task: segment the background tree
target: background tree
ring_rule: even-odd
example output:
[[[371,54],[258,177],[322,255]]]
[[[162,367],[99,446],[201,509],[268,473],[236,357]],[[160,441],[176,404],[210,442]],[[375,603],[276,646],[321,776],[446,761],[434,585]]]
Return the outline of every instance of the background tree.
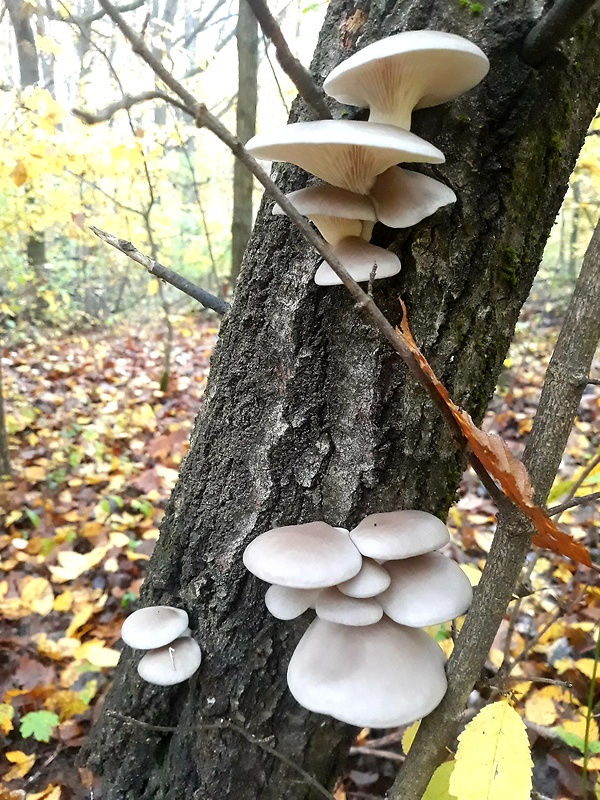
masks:
[[[242,548],[257,534],[275,525],[323,519],[334,525],[354,525],[365,513],[414,506],[445,515],[463,465],[437,412],[341,289],[324,291],[311,284],[315,256],[287,222],[270,218],[270,202],[264,202],[247,253],[232,310],[222,329],[206,401],[166,515],[144,591],[144,602],[185,605],[206,654],[201,671],[190,683],[167,691],[140,684],[131,655],[123,659],[106,709],[153,724],[179,724],[175,734],[127,724],[105,713],[97,728],[89,764],[104,776],[106,798],[239,797],[308,799],[318,791],[266,748],[247,742],[250,734],[263,738],[325,784],[332,784],[342,746],[353,734],[347,727],[310,715],[296,705],[285,688],[285,666],[305,624],[280,623],[269,616],[263,604],[264,589],[242,569]],[[399,277],[376,285],[375,298],[393,324],[399,321],[398,293],[405,298],[416,339],[457,402],[479,420],[495,384],[521,306],[528,293],[577,154],[600,97],[596,78],[600,64],[598,13],[579,22],[562,57],[549,57],[535,70],[519,58],[523,40],[535,21],[525,0],[480,11],[465,4],[408,2],[394,8],[332,1],[311,69],[319,78],[359,46],[406,28],[438,28],[464,35],[480,44],[490,57],[492,72],[480,88],[454,103],[417,114],[414,130],[444,150],[448,163],[432,170],[456,189],[460,202],[401,235],[379,227],[374,242],[393,245],[405,265]],[[307,178],[294,168],[278,166],[275,174],[285,190],[301,188]],[[291,117],[306,118],[300,104]]]

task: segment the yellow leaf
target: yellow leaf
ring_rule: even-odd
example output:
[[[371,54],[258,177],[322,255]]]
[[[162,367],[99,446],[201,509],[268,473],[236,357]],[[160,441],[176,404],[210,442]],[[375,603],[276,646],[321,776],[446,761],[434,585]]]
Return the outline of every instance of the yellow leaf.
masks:
[[[106,647],[104,643],[100,640],[92,640],[81,645],[75,653],[75,657],[79,660],[86,660],[95,666],[102,667],[114,667],[118,662],[120,653],[113,649]]]
[[[19,160],[14,168],[10,174],[10,176],[17,187],[21,186],[27,181],[28,175],[27,169],[23,162]]]
[[[24,606],[34,613],[42,615],[48,614],[53,609],[54,595],[50,582],[43,578],[39,577],[27,577],[22,581],[21,588],[21,601]]]
[[[544,726],[549,726],[553,724],[559,714],[555,703],[563,700],[563,692],[561,687],[549,685],[540,690],[534,691],[527,699],[525,703],[525,716],[532,722]]]
[[[157,294],[159,289],[159,283],[157,279],[153,279],[149,282],[147,292],[148,296],[152,296]]]
[[[436,769],[421,800],[454,800],[454,796],[449,794],[449,783],[455,764],[453,760],[441,765]]]
[[[594,672],[594,659],[590,658],[582,658],[575,661],[575,666],[580,672],[591,680],[593,676]],[[595,677],[596,681],[600,681],[600,667],[597,667]]]
[[[10,751],[5,753],[6,759],[14,765],[3,776],[4,780],[9,781],[19,779],[27,775],[32,768],[36,760],[35,754],[27,755],[21,751]]]
[[[24,469],[24,476],[26,481],[33,484],[45,480],[46,476],[46,468],[39,466],[31,466]]]
[[[585,713],[580,713],[573,719],[568,719],[562,720],[561,726],[564,730],[577,736],[582,739],[585,739],[586,721]],[[598,726],[593,717],[590,721],[589,736],[589,742],[597,742],[599,738],[599,733]]]
[[[44,708],[59,715],[60,722],[64,722],[76,715],[84,713],[88,709],[88,704],[82,700],[81,696],[77,692],[67,689],[57,690],[44,701]]]
[[[90,619],[94,612],[94,607],[90,604],[84,606],[76,612],[70,624],[67,629],[66,634],[67,637],[73,637],[78,630]]]
[[[600,755],[593,755],[588,758],[587,767],[589,771],[600,771]],[[583,757],[579,756],[579,757],[572,758],[573,763],[578,766],[583,767],[584,765],[584,761]]]
[[[49,639],[45,633],[39,632],[31,637],[35,644],[40,654],[57,661],[61,661],[73,658],[76,651],[80,645],[79,639],[63,637],[56,641]]]
[[[82,554],[71,551],[62,551],[57,554],[58,567],[50,566],[49,570],[56,581],[61,582],[74,580],[92,568],[100,563],[107,553],[109,546],[97,547],[88,553]]]
[[[407,728],[402,737],[401,743],[403,752],[406,754],[408,754],[410,748],[416,736],[420,723],[418,721],[413,723]]]
[[[53,610],[60,612],[65,612],[70,610],[73,602],[73,595],[70,590],[66,590],[63,592],[54,599],[53,606]]]
[[[3,702],[0,706],[0,728],[6,736],[14,727],[12,721],[14,714],[14,710],[12,706]]]
[[[60,786],[55,786],[50,784],[41,792],[27,794],[25,800],[60,800],[62,794]]]
[[[467,576],[472,586],[477,586],[480,581],[482,576],[482,572],[474,566],[470,564],[463,564],[459,566]]]
[[[449,783],[450,793],[460,800],[529,800],[532,784],[531,774],[533,765],[525,726],[518,713],[505,700],[488,705],[481,710],[460,735],[455,764]]]

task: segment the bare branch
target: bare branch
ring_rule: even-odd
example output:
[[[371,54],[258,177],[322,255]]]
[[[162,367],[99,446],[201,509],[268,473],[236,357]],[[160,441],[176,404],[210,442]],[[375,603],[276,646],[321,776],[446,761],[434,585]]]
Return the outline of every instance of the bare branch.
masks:
[[[521,55],[522,59],[527,63],[533,66],[538,66],[551,54],[554,48],[562,39],[566,38],[577,21],[595,4],[597,0],[557,0],[553,6],[536,24],[526,37]]]
[[[90,226],[90,230],[101,239],[143,267],[151,274],[175,287],[204,306],[211,309],[221,316],[225,314],[229,308],[228,303],[212,295],[177,273],[137,250],[129,241],[117,237],[94,226]]]
[[[317,86],[312,75],[292,53],[278,23],[273,16],[265,0],[246,0],[250,6],[259,23],[264,34],[268,37],[275,47],[277,59],[285,73],[289,76],[316,119],[331,119],[332,117],[324,98],[324,93]]]
[[[600,499],[600,492],[594,492],[578,497],[574,498],[562,504],[547,509],[547,514],[550,516],[556,516],[571,508],[586,504]]]
[[[105,11],[101,10],[85,17],[80,17],[69,14],[60,14],[52,10],[49,6],[45,7],[37,7],[35,12],[39,14],[55,21],[73,23],[84,26],[99,20],[106,15]],[[125,13],[139,8],[144,5],[145,0],[133,0],[133,2],[117,7],[118,13]]]
[[[203,31],[218,9],[224,5],[225,0],[217,0],[216,4],[208,12],[194,27],[188,35],[180,37],[173,42],[174,45],[178,44],[183,38],[183,47],[187,49],[196,36]]]
[[[75,108],[71,110],[73,114],[87,124],[91,125],[107,121],[113,117],[116,112],[123,109],[127,110],[131,109],[134,105],[146,102],[150,100],[159,99],[178,107],[185,112],[187,112],[187,108],[175,98],[171,97],[164,92],[157,90],[151,90],[135,95],[125,95],[120,99],[100,110],[93,112]]]
[[[573,499],[577,491],[582,485],[590,474],[599,463],[600,465],[600,452],[598,452],[587,464],[578,478],[574,483],[569,492],[566,499],[568,501]]]

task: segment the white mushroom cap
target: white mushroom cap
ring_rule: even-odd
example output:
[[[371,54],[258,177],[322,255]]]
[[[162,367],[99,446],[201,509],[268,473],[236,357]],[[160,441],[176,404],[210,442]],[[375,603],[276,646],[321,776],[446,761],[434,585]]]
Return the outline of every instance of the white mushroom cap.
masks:
[[[423,631],[400,626],[385,617],[375,624],[359,627],[350,627],[329,622],[318,618],[311,624],[299,643],[290,661],[287,678],[291,693],[302,706],[317,713],[327,714],[346,723],[362,727],[386,728],[407,724],[428,714],[438,705],[446,691],[445,661],[443,653],[435,641]]]
[[[325,92],[343,103],[370,108],[370,122],[391,124],[409,130],[413,109],[430,107],[449,101],[477,85],[489,71],[489,61],[481,49],[471,42],[457,35],[430,30],[404,32],[371,44],[343,62],[330,73],[324,83]]]
[[[361,569],[355,577],[338,585],[338,589],[344,594],[353,598],[365,598],[374,597],[386,590],[390,583],[391,579],[389,572],[375,561],[364,557]]]
[[[343,625],[354,626],[362,626],[374,624],[382,618],[383,610],[380,604],[373,598],[359,599],[344,595],[336,586],[322,590],[318,595],[315,608],[318,617],[325,620]]]
[[[316,226],[324,238],[332,244],[336,244],[342,239],[348,236],[362,236],[363,221],[376,221],[376,216],[373,204],[367,196],[348,191],[335,186],[323,185],[309,187],[290,193],[286,195],[300,213],[309,218]],[[285,214],[280,206],[276,204],[273,209],[273,214]]]
[[[201,662],[201,649],[195,640],[190,637],[177,638],[167,646],[151,650],[142,658],[138,665],[138,672],[141,678],[150,683],[161,686],[170,686],[186,680],[197,671]]]
[[[350,537],[362,554],[380,561],[403,559],[438,549],[448,543],[450,538],[447,527],[434,515],[418,510],[402,510],[374,514],[365,518],[350,533]]]
[[[419,628],[452,620],[466,612],[472,601],[472,588],[467,576],[455,562],[441,554],[433,552],[411,558],[386,563],[386,568],[391,576],[391,583],[387,590],[377,597],[387,615],[400,624]]]
[[[354,279],[358,282],[369,280],[374,266],[376,264],[375,280],[382,279],[397,274],[401,268],[400,260],[394,253],[366,242],[363,238],[352,236],[344,239],[334,246],[335,252],[342,264]],[[316,284],[322,286],[339,285],[343,282],[326,262],[321,262],[314,279]]]
[[[313,607],[315,603],[320,590],[302,589],[293,588],[285,586],[271,585],[267,591],[265,597],[265,604],[272,615],[277,618],[283,620],[291,620],[303,614],[308,608]]]
[[[244,553],[243,560],[247,569],[262,580],[278,585],[304,589],[325,588],[351,578],[359,572],[362,562],[361,556],[351,540],[348,533],[334,528],[323,522],[314,522],[305,524],[276,528],[262,534],[249,544]]]
[[[132,648],[141,649],[152,649],[164,646],[181,636],[188,627],[188,615],[185,610],[168,606],[153,606],[137,610],[124,621],[121,631],[121,636],[124,642]]]
[[[367,194],[372,186],[376,177],[391,166],[400,162],[414,162],[441,163],[445,160],[443,154],[431,144],[409,132],[392,126],[347,120],[319,120],[315,121],[294,123],[282,128],[255,136],[246,144],[246,148],[254,157],[292,163],[333,185],[360,194]]]
[[[454,191],[441,182],[423,174],[396,167],[392,167],[378,176],[370,194],[380,221],[393,228],[405,228],[416,224],[442,207],[456,201],[456,196]]]

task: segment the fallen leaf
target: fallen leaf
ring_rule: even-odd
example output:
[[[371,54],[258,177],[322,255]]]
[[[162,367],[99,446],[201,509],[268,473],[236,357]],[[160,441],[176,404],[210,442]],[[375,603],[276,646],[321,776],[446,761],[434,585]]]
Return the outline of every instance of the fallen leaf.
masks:
[[[14,751],[9,751],[4,754],[6,759],[14,765],[3,775],[4,781],[9,781],[19,779],[24,777],[29,773],[36,761],[36,755],[32,754],[28,755],[18,750]]]

